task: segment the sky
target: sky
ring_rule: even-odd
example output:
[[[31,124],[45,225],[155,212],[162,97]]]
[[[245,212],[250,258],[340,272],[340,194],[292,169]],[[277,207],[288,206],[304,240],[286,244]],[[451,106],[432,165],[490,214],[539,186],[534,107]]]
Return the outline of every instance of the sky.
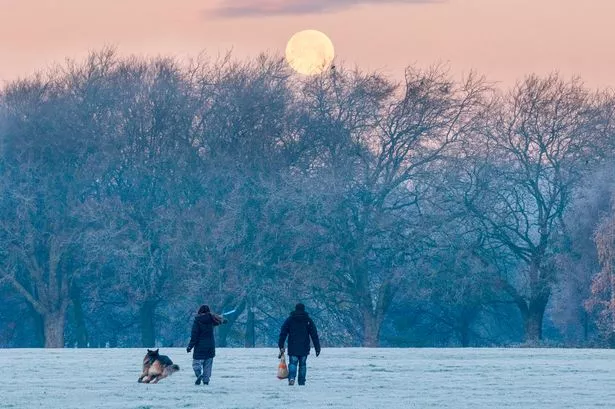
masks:
[[[401,78],[405,67],[411,65],[423,67],[438,63],[448,64],[452,76],[460,78],[473,70],[506,87],[530,73],[545,75],[556,70],[566,77],[578,75],[591,87],[615,87],[615,0],[193,0],[0,0],[0,83],[26,76],[69,58],[79,59],[106,46],[114,46],[122,54],[136,54],[146,56],[169,55],[184,59],[203,51],[212,56],[231,50],[237,58],[252,57],[264,51],[282,55],[287,41],[295,32],[305,29],[319,29],[331,38],[336,48],[336,64],[342,64]]]

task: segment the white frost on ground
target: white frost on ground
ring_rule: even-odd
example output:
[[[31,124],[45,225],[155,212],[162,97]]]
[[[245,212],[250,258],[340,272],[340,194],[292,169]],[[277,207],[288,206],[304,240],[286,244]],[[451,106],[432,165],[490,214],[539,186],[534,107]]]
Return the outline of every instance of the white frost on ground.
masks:
[[[183,349],[161,349],[161,353],[169,355],[182,369],[156,385],[137,384],[144,349],[74,349],[58,350],[10,349],[0,350],[0,408],[104,409],[109,408],[136,409],[157,408],[276,408],[368,408],[372,409],[417,408],[471,408],[475,409],[514,408],[549,409],[572,408],[578,409],[615,407],[615,351],[605,350],[487,349],[325,349],[318,359],[312,354],[308,360],[308,381],[306,387],[290,386],[276,378],[277,349],[218,349],[210,386],[195,386],[190,355]]]

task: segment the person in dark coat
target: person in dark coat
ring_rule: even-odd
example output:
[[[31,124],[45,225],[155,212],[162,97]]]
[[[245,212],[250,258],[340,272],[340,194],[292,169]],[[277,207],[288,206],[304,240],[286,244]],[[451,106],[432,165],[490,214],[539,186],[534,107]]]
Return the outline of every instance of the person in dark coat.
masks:
[[[197,378],[195,384],[200,385],[202,381],[204,385],[208,385],[210,380],[212,370],[213,360],[215,356],[215,348],[214,327],[227,322],[222,317],[210,311],[210,307],[206,305],[201,305],[193,323],[190,342],[186,349],[189,354],[194,348],[192,367]]]
[[[310,338],[312,342],[315,350],[317,358],[320,354],[321,350],[317,329],[313,321],[305,310],[304,304],[298,302],[295,309],[285,321],[281,329],[278,345],[280,350],[280,357],[284,350],[284,345],[288,337],[289,375],[288,380],[290,386],[294,385],[298,368],[298,381],[299,385],[305,385],[307,370],[307,357],[310,353]]]

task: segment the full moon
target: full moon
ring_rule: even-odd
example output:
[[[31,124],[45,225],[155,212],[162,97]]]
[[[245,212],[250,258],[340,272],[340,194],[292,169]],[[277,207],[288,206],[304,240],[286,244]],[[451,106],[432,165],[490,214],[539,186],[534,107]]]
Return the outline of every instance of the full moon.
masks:
[[[315,30],[306,30],[295,33],[290,39],[287,44],[285,54],[288,64],[297,72],[304,75],[316,75],[321,73],[332,63],[335,53],[332,41],[322,32]]]

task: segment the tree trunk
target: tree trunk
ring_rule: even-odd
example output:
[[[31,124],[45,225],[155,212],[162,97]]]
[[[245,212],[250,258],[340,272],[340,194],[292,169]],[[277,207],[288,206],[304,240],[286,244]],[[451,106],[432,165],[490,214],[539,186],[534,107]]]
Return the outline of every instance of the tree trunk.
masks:
[[[222,347],[227,347],[228,345],[228,333],[229,335],[231,329],[234,322],[235,321],[228,320],[228,322],[224,325],[219,326],[217,331],[218,337],[217,346]]]
[[[585,345],[586,345],[589,339],[589,316],[586,310],[584,309],[583,308],[582,314],[583,334],[583,341]]]
[[[47,314],[43,316],[45,341],[45,348],[63,348],[64,346],[65,311],[63,310]]]
[[[42,316],[32,305],[28,304],[28,309],[29,307],[31,317],[32,317],[34,329],[34,347],[41,348],[45,346],[45,327],[44,320]]]
[[[466,348],[469,347],[470,343],[470,328],[469,323],[465,322],[462,322],[462,324],[459,331],[460,331],[460,339],[462,347]]]
[[[251,299],[248,304],[247,317],[246,327],[245,348],[255,348],[255,317],[253,304]]]
[[[528,343],[535,344],[542,340],[542,332],[543,320],[546,307],[548,301],[548,297],[541,297],[537,298],[531,299],[524,317],[525,341]]]
[[[243,300],[240,305],[236,307],[234,312],[224,317],[227,319],[227,323],[218,327],[218,340],[217,345],[221,347],[228,347],[228,341],[227,339],[233,325],[239,317],[243,312],[247,303]]]
[[[76,336],[77,346],[80,348],[86,348],[88,344],[88,336],[87,331],[81,299],[81,295],[79,287],[77,285],[73,285],[71,289],[71,299],[73,307],[74,318],[75,322]]]
[[[149,300],[144,302],[140,309],[141,336],[142,340],[142,347],[155,347],[155,316],[156,302]]]
[[[364,336],[363,345],[364,347],[375,348],[379,346],[379,339],[381,327],[381,323],[375,315],[370,311],[366,311],[363,315],[364,323]]]
[[[459,337],[462,347],[466,348],[470,346],[471,336],[471,327],[477,316],[480,308],[473,306],[464,306],[462,310],[457,329]]]

